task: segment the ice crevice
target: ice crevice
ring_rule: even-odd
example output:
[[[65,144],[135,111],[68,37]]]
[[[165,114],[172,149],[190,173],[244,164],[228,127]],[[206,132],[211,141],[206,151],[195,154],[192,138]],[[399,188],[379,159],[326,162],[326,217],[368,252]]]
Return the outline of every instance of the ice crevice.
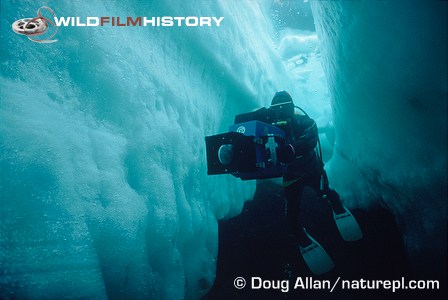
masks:
[[[268,105],[276,90],[286,89],[331,137],[333,124],[335,130],[333,155],[327,166],[332,186],[337,189],[350,207],[386,206],[396,214],[410,257],[426,252],[439,255],[445,248],[446,206],[446,41],[439,38],[446,35],[445,3],[426,5],[422,2],[402,3],[387,2],[311,1],[321,48],[307,57],[309,66],[318,66],[322,60],[329,92],[315,93],[322,85],[321,75],[300,68],[303,64],[290,52],[302,39],[285,39],[282,47],[276,48],[268,1],[206,1],[191,3],[129,1],[125,3],[94,0],[50,3],[56,14],[120,16],[133,15],[215,15],[224,17],[220,27],[200,28],[97,28],[66,27],[58,33],[59,42],[42,47],[8,30],[16,19],[33,14],[34,1],[2,1],[1,85],[0,298],[95,298],[196,299],[208,292],[215,278],[218,242],[218,220],[238,215],[255,190],[255,182],[243,182],[231,176],[207,176],[204,136],[225,132],[236,114]],[[322,134],[324,151],[331,156],[334,141]],[[303,49],[317,47],[317,38],[304,39]]]

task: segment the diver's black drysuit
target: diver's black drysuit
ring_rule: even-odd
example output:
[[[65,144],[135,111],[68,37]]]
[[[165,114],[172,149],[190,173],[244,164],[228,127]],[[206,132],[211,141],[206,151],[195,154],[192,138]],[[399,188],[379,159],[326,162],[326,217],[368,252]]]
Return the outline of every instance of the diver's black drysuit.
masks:
[[[329,188],[328,181],[323,162],[317,154],[315,149],[318,141],[318,129],[315,121],[306,115],[301,115],[295,114],[285,123],[288,125],[277,126],[286,133],[284,144],[280,145],[277,151],[279,160],[287,165],[283,175],[283,184],[285,197],[287,201],[287,220],[289,229],[292,233],[296,234],[301,245],[306,245],[311,242],[304,233],[302,225],[299,216],[300,204],[304,189],[307,186],[311,187],[321,199],[325,196],[332,206],[340,205],[340,200],[337,192]],[[338,211],[342,207],[337,207]]]

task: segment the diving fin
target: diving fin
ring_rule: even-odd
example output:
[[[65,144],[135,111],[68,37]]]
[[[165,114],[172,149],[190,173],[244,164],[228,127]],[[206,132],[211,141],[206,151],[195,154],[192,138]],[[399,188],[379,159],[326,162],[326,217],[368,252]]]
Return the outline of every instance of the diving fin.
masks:
[[[344,212],[337,214],[333,209],[333,217],[335,221],[337,227],[344,241],[355,241],[359,240],[364,236],[356,220],[351,213],[347,207],[343,203],[342,205]]]
[[[305,233],[310,240],[311,244],[302,248],[299,244],[299,249],[302,256],[305,262],[313,274],[320,275],[330,271],[335,266],[331,258],[318,242],[315,240],[304,230]]]

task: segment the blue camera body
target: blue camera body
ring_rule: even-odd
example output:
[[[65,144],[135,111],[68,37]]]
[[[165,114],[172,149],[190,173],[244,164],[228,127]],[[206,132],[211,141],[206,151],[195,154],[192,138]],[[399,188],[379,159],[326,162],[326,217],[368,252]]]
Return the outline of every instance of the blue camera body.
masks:
[[[284,167],[277,159],[276,152],[277,142],[285,138],[285,132],[277,127],[273,125],[257,120],[252,120],[234,124],[229,127],[229,132],[227,133],[206,137],[207,163],[209,175],[222,174],[230,174],[243,180],[273,178],[282,176]],[[244,121],[244,117],[239,119]]]

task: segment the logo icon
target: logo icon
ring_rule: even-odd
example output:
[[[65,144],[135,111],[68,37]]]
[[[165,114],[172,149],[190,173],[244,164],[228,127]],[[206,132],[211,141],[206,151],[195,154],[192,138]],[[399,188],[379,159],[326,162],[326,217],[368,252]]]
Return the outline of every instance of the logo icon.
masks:
[[[41,11],[45,10],[52,14],[56,19],[56,15],[52,9],[46,6],[41,6],[37,11],[37,17],[20,19],[16,21],[12,24],[12,28],[14,32],[18,34],[27,36],[29,40],[39,43],[53,43],[57,41],[57,39],[51,39],[56,35],[58,28],[54,22],[47,18],[42,15]],[[51,24],[53,28],[53,32],[49,36],[45,37],[44,35],[49,28],[49,24]],[[41,38],[34,38],[38,36],[44,36]]]
[[[236,131],[236,132],[244,134],[246,129],[244,126],[239,126]]]

